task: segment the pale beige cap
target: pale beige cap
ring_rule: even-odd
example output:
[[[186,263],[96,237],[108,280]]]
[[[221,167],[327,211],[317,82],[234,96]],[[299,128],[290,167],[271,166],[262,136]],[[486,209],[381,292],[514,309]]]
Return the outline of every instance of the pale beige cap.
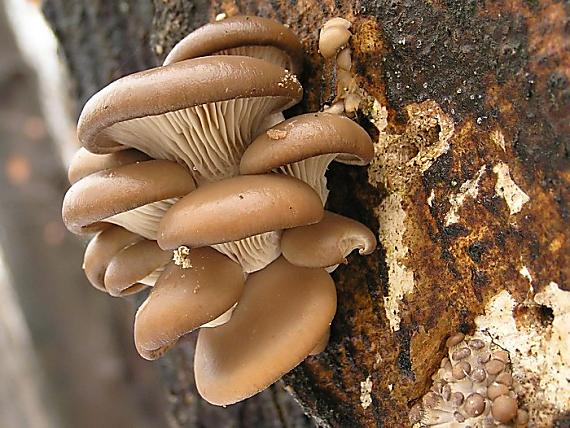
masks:
[[[134,328],[135,346],[142,357],[152,360],[160,357],[178,341],[181,337],[202,325],[215,319],[230,309],[239,299],[243,291],[244,277],[241,267],[226,256],[209,247],[190,250],[191,267],[184,269],[171,262],[163,272],[146,300],[137,311]]]

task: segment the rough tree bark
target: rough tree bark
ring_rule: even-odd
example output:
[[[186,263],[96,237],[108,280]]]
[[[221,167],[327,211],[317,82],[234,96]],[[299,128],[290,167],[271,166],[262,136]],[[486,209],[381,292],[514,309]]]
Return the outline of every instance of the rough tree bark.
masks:
[[[276,1],[154,0],[154,5],[132,1],[108,2],[101,0],[44,0],[44,10],[62,44],[80,106],[94,91],[118,76],[158,64],[176,41],[220,12],[269,16],[287,24],[300,36],[308,56],[302,81],[306,97],[298,111],[315,111],[334,97],[334,73],[317,53],[318,28],[328,17],[343,16],[353,22],[353,68],[370,101],[359,113],[358,119],[377,140],[377,156],[369,169],[334,165],[329,172],[330,209],[360,220],[380,233],[380,248],[372,257],[350,257],[350,263],[335,272],[339,305],[327,351],[308,360],[285,377],[284,382],[315,421],[322,426],[406,426],[409,408],[429,388],[430,378],[443,355],[445,338],[453,331],[473,332],[478,326],[477,316],[484,314],[501,291],[506,291],[514,306],[511,316],[519,327],[548,332],[560,311],[553,305],[539,306],[533,298],[552,286],[568,291],[570,253],[567,229],[570,182],[569,141],[570,131],[570,4],[562,1],[387,0],[367,1]],[[191,387],[188,349],[174,352],[164,364],[167,382],[171,385],[178,423],[192,425],[200,415]],[[218,417],[244,426],[247,403]],[[556,407],[547,415],[549,423],[566,424],[569,418]],[[263,395],[251,406],[264,406]],[[538,419],[542,410],[537,408],[530,413]],[[381,125],[384,110],[387,114],[387,126]],[[368,408],[365,404],[368,393],[373,403]],[[269,421],[261,416],[256,427]]]

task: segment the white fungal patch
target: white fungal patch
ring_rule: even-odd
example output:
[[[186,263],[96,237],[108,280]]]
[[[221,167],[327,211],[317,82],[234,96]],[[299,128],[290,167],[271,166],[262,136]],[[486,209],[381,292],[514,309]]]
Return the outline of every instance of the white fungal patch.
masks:
[[[371,108],[366,112],[369,119],[373,125],[377,128],[380,133],[384,132],[388,124],[388,112],[386,107],[381,104],[378,100],[374,98]]]
[[[405,222],[406,214],[401,205],[401,197],[397,194],[392,194],[385,199],[375,211],[380,224],[379,235],[380,240],[386,252],[386,262],[388,266],[388,296],[384,298],[384,307],[390,326],[393,331],[398,331],[400,327],[400,323],[401,319],[399,315],[401,301],[404,296],[412,292],[414,288],[414,279],[413,272],[409,271],[404,263],[408,253],[408,248],[404,243],[404,236],[406,229]]]
[[[371,376],[370,375],[362,382],[360,382],[360,391],[361,389],[360,398],[360,402],[363,409],[367,409],[372,403],[371,393],[373,384],[371,380]]]
[[[499,146],[505,153],[506,149],[504,136],[500,129],[495,129],[497,130],[492,131],[490,137],[492,142]]]
[[[451,224],[458,223],[460,218],[459,214],[459,210],[468,198],[476,199],[479,189],[479,183],[482,176],[485,171],[486,166],[484,164],[473,178],[463,183],[460,188],[458,193],[450,196],[449,200],[451,207],[445,217],[445,225],[448,226]]]
[[[516,322],[512,312],[518,304],[507,291],[500,292],[488,303],[485,314],[478,317],[475,322],[479,331],[491,335],[495,343],[510,353],[513,375],[520,385],[519,395],[522,399],[521,404],[529,411],[530,419],[529,426],[550,426],[556,417],[570,410],[570,335],[568,326],[570,325],[570,292],[561,290],[556,283],[551,282],[544,290],[535,296],[534,302],[551,308],[554,318],[551,324],[538,322]]]
[[[174,261],[175,265],[180,266],[184,269],[192,268],[190,257],[190,248],[185,246],[181,246],[173,251],[173,256],[172,260]]]
[[[495,190],[497,194],[505,199],[510,211],[510,215],[520,212],[524,204],[528,202],[530,198],[524,192],[511,178],[509,168],[506,164],[502,162],[494,166],[493,170],[497,175],[497,181],[495,186]]]
[[[428,206],[432,207],[433,201],[435,197],[435,193],[434,189],[432,189],[430,194],[428,198],[427,197],[427,202]]]
[[[533,291],[533,287],[532,283],[533,279],[531,274],[527,267],[528,266],[523,265],[519,270],[520,275],[527,279],[529,283],[531,293]]]

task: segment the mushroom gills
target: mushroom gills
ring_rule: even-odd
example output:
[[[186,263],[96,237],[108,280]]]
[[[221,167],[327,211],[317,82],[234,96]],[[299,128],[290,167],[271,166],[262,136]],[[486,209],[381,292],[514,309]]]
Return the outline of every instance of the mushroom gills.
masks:
[[[123,212],[107,218],[105,221],[122,227],[147,239],[153,240],[157,240],[157,234],[158,226],[162,218],[168,209],[174,205],[180,198],[170,198],[168,199],[147,204],[129,211]]]
[[[281,253],[280,243],[281,235],[281,231],[271,231],[242,239],[225,243],[212,245],[213,248],[229,257],[233,261],[241,265],[245,273],[249,273],[257,271],[268,265],[279,257]]]
[[[264,131],[263,126],[267,117],[279,111],[279,105],[286,105],[290,99],[278,97],[250,97],[199,105],[157,115],[132,119],[116,123],[103,131],[107,136],[123,144],[137,149],[154,158],[172,160],[185,164],[198,184],[234,176],[239,173],[239,161],[248,144],[260,133]]]
[[[164,270],[166,266],[161,266],[163,267],[158,268],[154,271],[145,277],[140,280],[139,283],[140,283],[147,286],[152,287],[156,284],[156,282]]]
[[[264,60],[279,66],[285,69],[290,69],[292,61],[290,57],[282,50],[274,46],[254,45],[247,46],[243,46],[221,50],[215,54],[220,55],[233,55],[246,56]]]
[[[329,192],[327,188],[327,180],[325,174],[329,164],[334,160],[337,154],[327,154],[316,156],[277,168],[275,171],[300,179],[311,186],[319,195],[324,206],[327,200]]]

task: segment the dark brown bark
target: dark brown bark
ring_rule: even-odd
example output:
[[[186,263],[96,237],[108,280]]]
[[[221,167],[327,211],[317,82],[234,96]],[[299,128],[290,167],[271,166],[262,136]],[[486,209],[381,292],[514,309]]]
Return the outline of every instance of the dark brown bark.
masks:
[[[568,40],[570,5],[560,1],[479,2],[446,0],[358,1],[209,1],[155,0],[154,11],[143,10],[137,2],[119,2],[128,5],[129,17],[141,25],[117,25],[118,11],[99,8],[100,1],[45,0],[44,9],[62,43],[81,100],[113,78],[160,61],[176,41],[220,12],[262,15],[279,19],[299,35],[308,55],[303,81],[306,97],[299,111],[316,111],[334,95],[333,74],[317,53],[318,29],[328,17],[343,16],[353,22],[353,65],[361,87],[389,109],[387,135],[397,141],[367,169],[335,165],[329,173],[330,209],[362,221],[378,232],[400,214],[402,227],[394,232],[396,236],[380,235],[382,245],[372,257],[350,257],[350,263],[335,272],[339,305],[327,351],[299,366],[283,379],[308,413],[324,426],[406,426],[408,409],[428,388],[430,377],[442,357],[444,339],[454,330],[473,331],[475,317],[483,313],[487,302],[501,290],[507,290],[518,303],[529,297],[529,283],[520,274],[521,262],[532,272],[533,293],[539,293],[551,281],[568,290],[570,251],[567,231],[570,166],[569,158],[570,58]],[[508,165],[511,177],[530,199],[513,213],[499,189],[497,166]],[[170,385],[191,384],[187,360],[179,350],[167,361]],[[458,209],[460,221],[448,222],[452,197],[480,172],[477,198],[467,198]],[[394,262],[412,274],[412,290],[395,300],[391,293],[400,285],[389,280]],[[365,409],[360,401],[361,383],[370,376],[372,405]],[[368,120],[371,109],[364,109],[358,120],[376,137],[379,133]],[[176,407],[188,412],[187,420],[197,416],[192,408],[181,404]],[[406,246],[407,252],[397,259],[397,244]],[[449,143],[449,147],[436,154],[429,151]],[[72,28],[68,25],[72,15],[80,18]],[[427,155],[404,164],[418,153]],[[181,391],[174,390],[179,404]],[[109,49],[118,55],[108,58]]]

